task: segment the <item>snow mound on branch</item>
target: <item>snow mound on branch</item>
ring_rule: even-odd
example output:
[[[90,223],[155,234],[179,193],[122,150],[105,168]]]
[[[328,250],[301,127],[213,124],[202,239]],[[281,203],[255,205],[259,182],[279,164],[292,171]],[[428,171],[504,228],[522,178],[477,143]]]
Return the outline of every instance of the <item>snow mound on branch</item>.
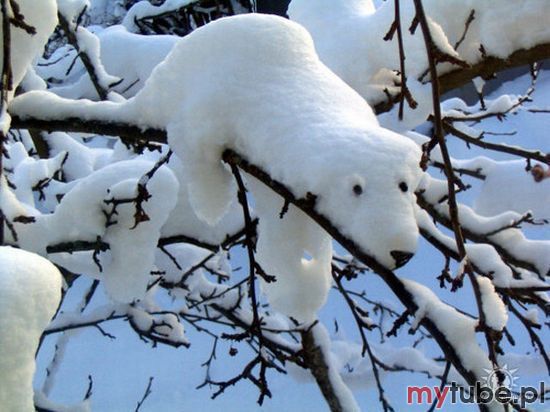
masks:
[[[496,293],[495,288],[490,279],[484,277],[478,276],[477,279],[481,296],[482,308],[485,318],[486,325],[496,331],[502,331],[506,325],[508,320],[508,314],[505,306],[500,296]]]
[[[306,197],[308,191],[317,195],[316,208],[384,264],[394,268],[395,262],[389,251],[414,252],[418,233],[413,212],[414,190],[421,176],[418,147],[405,138],[380,127],[367,103],[319,61],[310,36],[301,26],[278,17],[257,15],[244,15],[217,20],[179,41],[165,61],[156,68],[141,92],[124,106],[125,115],[141,120],[144,124],[167,128],[170,146],[182,161],[189,180],[190,203],[199,217],[212,225],[223,217],[235,196],[232,176],[220,159],[225,149],[232,148],[268,172],[271,177],[290,187],[297,198]],[[251,67],[250,60],[258,63]]]
[[[0,388],[0,402],[2,410],[19,412],[34,411],[32,382],[35,369],[35,355],[41,335],[55,313],[60,301],[62,284],[61,275],[57,268],[44,258],[29,252],[9,247],[0,247],[0,314]]]
[[[140,35],[129,32],[122,25],[115,25],[98,32],[100,60],[104,67],[106,72],[121,79],[121,83],[111,88],[127,98],[133,96],[142,88],[155,66],[165,58],[179,38],[175,36],[163,35]],[[93,99],[97,98],[97,93],[81,61],[77,60],[68,77],[67,73],[76,52],[68,46],[57,49],[47,62],[57,61],[61,59],[60,63],[53,65],[43,65],[37,68],[37,73],[46,78],[64,79],[66,83],[62,86],[52,87],[50,91],[60,96],[68,98],[84,98]]]
[[[321,59],[341,77],[371,103],[378,103],[385,99],[384,88],[395,89],[394,80],[400,81],[392,71],[400,70],[397,35],[390,41],[383,40],[395,18],[395,2],[387,1],[375,10],[372,0],[322,0],[313,2],[308,0],[292,0],[288,12],[290,18],[304,25],[312,35]],[[428,18],[434,40],[441,50],[453,56],[462,58],[472,65],[482,59],[481,44],[487,55],[505,58],[516,50],[527,49],[550,40],[550,28],[546,23],[550,17],[550,10],[545,0],[502,0],[497,4],[472,0],[424,0],[423,5]],[[415,14],[415,7],[412,1],[400,1],[400,9],[404,46],[406,53],[406,75],[417,80],[427,67],[426,49],[420,28],[412,35],[409,30]],[[458,48],[454,49],[465,32],[466,24],[473,10],[475,18],[470,24],[465,36]],[[446,63],[439,66],[439,72],[446,72],[457,67]]]
[[[464,368],[474,373],[478,377],[482,377],[486,374],[485,369],[491,370],[491,364],[487,356],[479,345],[476,339],[476,333],[477,319],[471,319],[460,313],[454,308],[444,303],[428,288],[420,284],[410,280],[402,279],[405,287],[412,296],[418,308],[414,315],[415,319],[413,324],[415,329],[424,318],[428,319],[436,325],[440,331],[444,334],[446,339],[452,346],[457,356],[461,362]]]
[[[11,51],[11,65],[13,76],[13,91],[22,80],[26,72],[28,67],[36,56],[41,53],[50,35],[54,30],[57,24],[57,6],[55,0],[19,0],[17,3],[24,18],[25,23],[36,29],[36,34],[32,35],[20,28],[12,26],[10,31],[11,39],[10,47]],[[0,67],[2,67],[4,59],[3,52],[0,55]],[[0,26],[0,33],[3,45],[3,30]]]
[[[19,244],[25,248],[45,255],[47,246],[59,243],[83,240],[93,242],[99,239],[109,244],[110,248],[107,252],[98,254],[96,263],[87,255],[88,266],[86,273],[103,279],[108,293],[114,300],[127,303],[143,298],[154,265],[155,251],[162,227],[176,204],[179,185],[173,173],[166,166],[160,167],[146,185],[150,198],[142,203],[142,207],[149,219],[136,225],[137,202],[127,201],[116,206],[116,212],[109,223],[106,218],[106,213],[112,212],[111,200],[135,199],[140,178],[153,168],[154,162],[139,160],[129,160],[109,165],[81,180],[63,198],[54,213],[35,215],[36,222],[31,224],[14,223],[15,229],[19,236]],[[70,256],[55,254],[51,259],[77,273],[82,273],[82,263],[80,258],[73,262]]]
[[[177,198],[177,203],[175,207],[161,231],[162,237],[166,237],[177,236],[183,233],[202,242],[208,243],[212,245],[217,245],[223,242],[227,237],[240,231],[244,226],[242,209],[236,197],[225,214],[216,225],[212,226],[197,217],[190,204],[187,182],[190,180],[186,174],[180,159],[176,155],[172,155],[169,165],[178,180],[180,187]]]
[[[400,80],[394,71],[400,69],[397,33],[392,41],[385,41],[383,37],[389,30],[394,20],[394,2],[386,2],[375,10],[371,0],[324,0],[320,2],[313,2],[306,0],[292,0],[288,12],[291,19],[303,25],[310,31],[321,60],[345,81],[371,103],[377,103],[385,99],[384,89],[387,88],[391,91]],[[412,2],[400,2],[400,7],[404,45],[406,52],[406,75],[417,79],[427,66],[427,60],[423,37],[419,28],[416,35],[411,35],[407,29],[410,25],[415,14],[414,6]],[[430,24],[435,41],[442,50],[454,56],[458,55],[449,43],[439,24],[439,20],[430,15]],[[453,15],[453,18],[462,23],[460,16]]]

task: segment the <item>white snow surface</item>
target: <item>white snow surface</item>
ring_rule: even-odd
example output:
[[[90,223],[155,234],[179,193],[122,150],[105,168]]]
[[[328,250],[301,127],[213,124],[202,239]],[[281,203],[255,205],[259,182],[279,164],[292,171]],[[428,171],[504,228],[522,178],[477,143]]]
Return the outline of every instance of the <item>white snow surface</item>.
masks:
[[[35,355],[41,335],[55,313],[59,304],[61,296],[62,281],[60,272],[52,263],[35,254],[3,245],[0,249],[0,314],[0,375],[0,404],[5,412],[21,412],[34,411],[32,382],[35,369]]]
[[[525,161],[517,160],[518,161],[493,162],[482,170],[486,176],[482,190],[475,203],[475,210],[479,213],[486,216],[493,216],[508,211],[515,211],[519,213],[531,212],[535,219],[550,219],[550,179],[545,179],[537,183],[529,171],[525,171]]]
[[[327,330],[323,324],[319,323],[314,326],[312,331],[315,339],[315,344],[320,347],[325,360],[328,366],[328,373],[331,386],[342,407],[342,410],[346,412],[359,412],[360,409],[351,391],[344,382],[336,366],[334,357],[331,353],[331,341]]]
[[[486,370],[492,370],[492,365],[486,354],[479,345],[476,339],[476,332],[477,320],[469,318],[461,314],[454,308],[445,304],[428,288],[414,281],[402,279],[407,290],[412,294],[414,301],[418,307],[415,317],[417,322],[424,318],[429,318],[445,336],[446,340],[451,344],[462,365],[480,380],[486,375]],[[494,403],[489,405],[489,410],[494,411],[504,411],[502,405]]]

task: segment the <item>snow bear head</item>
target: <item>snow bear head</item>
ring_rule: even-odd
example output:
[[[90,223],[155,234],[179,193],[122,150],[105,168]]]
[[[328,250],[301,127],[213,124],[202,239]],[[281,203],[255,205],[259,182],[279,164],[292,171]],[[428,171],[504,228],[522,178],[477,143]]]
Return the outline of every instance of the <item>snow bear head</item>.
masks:
[[[317,165],[325,170],[316,189],[318,211],[327,216],[342,234],[357,243],[363,250],[385,266],[391,269],[404,265],[415,254],[418,235],[418,229],[415,217],[415,190],[423,173],[419,166],[420,158],[420,150],[413,142],[388,130],[373,125],[372,129],[347,139],[339,139],[340,143],[330,154],[330,158],[324,158],[324,165]]]

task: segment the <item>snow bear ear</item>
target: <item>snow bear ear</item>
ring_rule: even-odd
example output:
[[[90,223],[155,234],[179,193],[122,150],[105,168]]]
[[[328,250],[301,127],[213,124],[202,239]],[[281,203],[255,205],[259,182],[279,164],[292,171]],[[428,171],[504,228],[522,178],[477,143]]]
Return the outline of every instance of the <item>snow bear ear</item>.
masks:
[[[193,166],[187,168],[189,197],[190,203],[197,217],[212,227],[217,224],[227,212],[232,202],[236,195],[235,185],[231,173],[221,164],[213,165],[210,163],[202,163],[194,162]]]

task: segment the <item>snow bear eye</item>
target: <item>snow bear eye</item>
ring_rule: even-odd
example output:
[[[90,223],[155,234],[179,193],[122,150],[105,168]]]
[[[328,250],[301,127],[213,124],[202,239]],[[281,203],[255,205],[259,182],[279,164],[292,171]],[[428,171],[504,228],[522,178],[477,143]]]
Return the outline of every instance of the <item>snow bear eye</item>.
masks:
[[[352,189],[354,193],[356,196],[360,196],[363,192],[363,187],[361,185],[357,184],[355,184]]]
[[[399,188],[400,188],[402,192],[407,192],[408,190],[408,186],[406,182],[403,181],[399,183]]]

